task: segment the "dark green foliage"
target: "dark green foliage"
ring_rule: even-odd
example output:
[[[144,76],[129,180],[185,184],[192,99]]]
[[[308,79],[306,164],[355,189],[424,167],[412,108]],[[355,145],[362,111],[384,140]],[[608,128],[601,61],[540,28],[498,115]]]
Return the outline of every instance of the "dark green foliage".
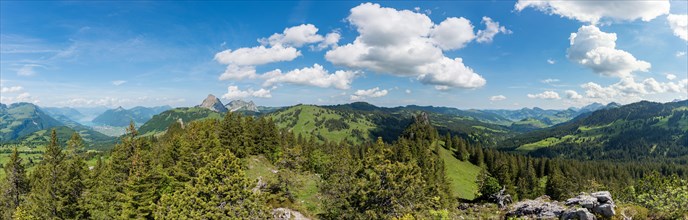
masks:
[[[4,164],[3,167],[6,175],[4,180],[0,184],[0,217],[4,219],[11,219],[13,213],[23,200],[24,195],[29,191],[29,184],[22,161],[16,148],[15,147],[8,163]]]
[[[477,193],[476,198],[482,199],[486,199],[488,196],[493,195],[503,188],[499,185],[499,184],[498,180],[491,176],[484,170],[483,170],[478,177],[477,181],[479,188],[478,195]]]
[[[182,189],[172,194],[167,194],[162,197],[156,214],[156,218],[163,219],[222,219],[226,218],[233,219],[266,219],[268,216],[268,212],[260,195],[255,193],[250,189],[253,187],[251,181],[245,177],[239,161],[232,153],[228,151],[216,156],[204,155],[203,160],[208,160],[207,165],[198,170],[198,177],[194,178]]]
[[[654,218],[673,219],[678,219],[688,217],[688,180],[684,178],[680,178],[675,175],[664,177],[655,171],[638,181],[635,187],[630,187],[626,192],[630,201],[647,207],[654,211]]]

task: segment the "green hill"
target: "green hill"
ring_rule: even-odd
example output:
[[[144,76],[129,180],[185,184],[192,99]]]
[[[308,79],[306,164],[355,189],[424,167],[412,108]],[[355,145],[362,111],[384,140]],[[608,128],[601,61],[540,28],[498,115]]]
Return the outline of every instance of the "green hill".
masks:
[[[273,119],[279,128],[287,128],[297,135],[301,135],[305,137],[315,137],[321,140],[326,140],[338,142],[348,140],[357,143],[370,138],[370,132],[377,126],[364,115],[358,115],[353,113],[343,112],[316,106],[308,105],[298,105],[271,113],[267,116]]]
[[[527,133],[501,142],[498,147],[508,149],[527,152],[534,156],[541,156],[556,157],[561,156],[569,158],[588,159],[633,160],[637,159],[661,157],[672,158],[688,158],[688,101],[674,102],[665,104],[643,101],[615,108],[608,108],[589,113],[583,114],[569,122],[548,128]]]
[[[37,131],[63,125],[61,123],[44,112],[36,105],[29,103],[15,103],[9,106],[4,106],[0,107],[0,142],[6,142],[13,141]]]
[[[52,129],[55,129],[57,134],[58,139],[60,142],[61,146],[66,146],[66,143],[71,137],[76,130],[72,128],[65,126],[59,126],[51,128],[37,131],[26,136],[18,140],[18,142],[24,145],[30,146],[34,146],[47,145],[50,140],[50,134]],[[86,149],[102,150],[109,149],[113,146],[116,141],[116,138],[108,136],[98,132],[91,130],[87,129],[78,130],[79,135],[80,135],[86,144]]]
[[[154,116],[139,128],[139,133],[143,135],[153,135],[163,133],[172,123],[176,122],[181,119],[185,123],[197,120],[209,118],[214,118],[219,119],[223,117],[220,113],[208,109],[196,107],[191,108],[177,108],[165,111],[159,114]]]
[[[151,119],[155,115],[171,108],[169,106],[151,107],[152,108],[138,106],[130,109],[125,109],[121,107],[114,109],[108,110],[94,118],[92,122],[96,124],[103,125],[118,127],[123,127],[128,126],[131,121],[133,121],[137,124],[142,124],[146,122]]]
[[[444,162],[446,174],[451,184],[452,196],[469,200],[474,199],[475,195],[478,190],[478,186],[476,182],[478,176],[482,168],[479,167],[467,161],[462,161],[453,156],[452,152],[442,147],[440,150],[440,156]]]
[[[320,140],[326,140],[337,141],[348,140],[356,143],[378,137],[382,137],[386,141],[390,142],[396,140],[402,132],[412,121],[414,115],[429,107],[402,107],[388,108],[375,106],[364,102],[356,102],[348,104],[328,106],[298,105],[281,109],[267,115],[275,121],[279,127],[290,129],[296,133],[308,137],[314,137]],[[496,124],[485,123],[475,118],[449,113],[436,113],[441,111],[436,110],[432,111],[426,111],[433,126],[442,134],[449,133],[493,145],[498,140],[511,136],[512,134],[508,127]]]

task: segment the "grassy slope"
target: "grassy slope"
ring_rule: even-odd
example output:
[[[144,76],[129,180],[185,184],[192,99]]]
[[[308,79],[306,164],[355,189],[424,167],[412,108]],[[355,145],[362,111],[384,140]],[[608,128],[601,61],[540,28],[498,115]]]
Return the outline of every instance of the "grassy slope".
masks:
[[[321,181],[320,177],[314,174],[308,173],[297,173],[291,177],[296,186],[294,190],[295,202],[291,208],[309,216],[314,216],[317,214],[322,212],[321,202],[319,194],[319,184]],[[262,155],[252,156],[245,159],[245,164],[247,167],[246,174],[249,178],[257,181],[261,177],[263,181],[272,182],[277,182],[277,174],[272,172],[278,169],[273,165]]]
[[[452,194],[456,197],[466,199],[473,199],[478,189],[476,182],[478,176],[480,172],[481,168],[466,161],[462,161],[454,157],[451,151],[444,148],[440,148],[441,150],[440,155],[444,162],[446,174],[451,183]]]
[[[148,121],[139,128],[139,131],[142,136],[156,135],[157,134],[164,133],[169,126],[181,118],[184,123],[186,123],[197,120],[211,118],[220,119],[224,116],[222,114],[207,109],[194,107],[195,108],[177,108],[169,110],[154,116]]]
[[[364,138],[368,138],[369,131],[377,127],[373,123],[363,118],[359,118],[354,121],[348,118],[344,118],[341,114],[349,114],[347,113],[340,113],[336,111],[323,108],[317,106],[305,105],[299,105],[284,110],[269,114],[268,117],[271,117],[280,128],[289,128],[297,135],[301,135],[305,137],[310,137],[310,135],[321,136],[328,140],[338,142],[347,139],[354,142],[362,141],[353,137],[352,132],[355,129],[362,131]],[[338,120],[343,120],[350,128],[339,130],[328,130],[325,126],[325,122],[316,127],[316,120],[329,120],[327,119]]]
[[[589,124],[575,124],[571,132],[561,132],[557,135],[543,136],[539,139],[532,140],[518,146],[515,150],[522,151],[531,151],[543,148],[555,146],[559,144],[572,143],[582,143],[586,141],[601,143],[605,142],[611,138],[620,135],[621,132],[635,127],[640,123],[647,122],[652,127],[667,129],[673,128],[668,125],[668,119],[677,114],[684,114],[678,121],[676,126],[684,132],[688,132],[688,117],[685,113],[688,109],[685,105],[680,107],[672,107],[670,115],[660,116],[639,120],[626,120],[626,117],[621,117],[607,123]],[[626,106],[619,109],[630,109],[623,113],[627,115],[632,113],[626,113],[634,110]],[[656,119],[656,122],[648,121],[651,119]],[[641,105],[637,103],[630,105]]]

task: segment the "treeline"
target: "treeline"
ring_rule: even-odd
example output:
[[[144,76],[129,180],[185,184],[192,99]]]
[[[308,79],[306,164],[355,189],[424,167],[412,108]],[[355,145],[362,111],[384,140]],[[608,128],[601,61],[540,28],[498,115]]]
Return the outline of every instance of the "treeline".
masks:
[[[688,166],[668,161],[649,161],[645,160],[633,162],[587,161],[541,157],[533,157],[500,151],[490,148],[484,148],[478,143],[473,143],[469,140],[447,134],[443,138],[446,147],[453,152],[456,158],[484,168],[478,179],[479,191],[476,196],[478,200],[489,201],[490,196],[503,189],[516,200],[534,199],[542,195],[547,195],[556,200],[564,200],[574,197],[581,192],[590,192],[604,190],[611,191],[616,201],[622,203],[641,205],[645,210],[649,209],[653,212],[651,217],[665,219],[680,218],[688,214]]]
[[[210,119],[185,124],[173,123],[164,135],[157,137],[140,137],[133,124],[110,153],[99,159],[97,165],[88,168],[85,162],[84,143],[78,134],[74,134],[63,149],[54,131],[40,163],[28,174],[18,151],[14,150],[8,163],[3,166],[7,177],[1,183],[0,212],[4,219],[271,219],[271,209],[296,204],[294,173],[314,173],[322,178],[319,188],[323,208],[317,217],[323,219],[416,219],[455,218],[459,200],[452,198],[441,153],[442,142],[458,159],[471,161],[485,170],[477,182],[481,185],[477,201],[484,201],[485,197],[503,187],[517,199],[533,198],[545,193],[559,200],[580,191],[611,189],[617,197],[627,192],[630,198],[621,201],[630,201],[649,207],[659,207],[669,214],[686,209],[674,200],[684,198],[686,182],[678,177],[666,178],[669,174],[686,175],[685,169],[680,167],[639,164],[620,164],[534,158],[483,148],[479,143],[457,136],[440,137],[425,115],[417,116],[393,143],[385,143],[380,137],[374,142],[355,145],[348,143],[336,143],[297,136],[286,130],[279,130],[270,119],[248,117],[229,112],[222,120]],[[277,169],[277,180],[264,182],[248,178],[243,159],[253,155],[264,155]],[[652,170],[661,170],[661,174],[650,174]]]
[[[375,143],[354,146],[346,143],[337,144],[294,136],[291,132],[277,129],[271,119],[246,117],[229,112],[222,120],[205,120],[183,125],[178,123],[172,124],[162,137],[139,137],[133,123],[106,159],[100,158],[96,166],[87,167],[84,157],[84,144],[78,134],[74,134],[64,150],[60,145],[56,133],[52,132],[51,141],[45,151],[42,160],[28,176],[21,157],[16,150],[4,168],[7,175],[2,184],[1,213],[3,219],[210,219],[238,218],[249,219],[269,219],[271,208],[284,207],[294,202],[290,172],[315,172],[324,179],[321,189],[327,209],[319,217],[327,219],[352,218],[383,218],[409,216],[430,216],[432,211],[448,209],[452,203],[442,161],[433,146],[440,147],[436,144],[437,134],[429,123],[416,123],[407,130],[397,143],[390,145],[379,140]],[[278,181],[261,185],[245,176],[241,158],[259,154],[264,155],[279,168]]]

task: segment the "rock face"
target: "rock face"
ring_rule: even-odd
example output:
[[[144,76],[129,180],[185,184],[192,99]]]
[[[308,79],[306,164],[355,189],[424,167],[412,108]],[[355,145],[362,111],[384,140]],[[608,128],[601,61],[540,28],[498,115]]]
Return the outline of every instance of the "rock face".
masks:
[[[582,193],[578,196],[567,200],[566,203],[567,206],[579,205],[591,211],[595,214],[610,218],[616,214],[614,209],[615,205],[612,198],[610,192],[606,191],[602,191],[596,192],[590,194]]]
[[[564,207],[559,202],[555,201],[550,201],[549,196],[543,196],[533,200],[527,200],[515,203],[510,211],[506,213],[506,217],[522,217],[538,219],[550,219],[557,218],[562,215],[564,211]]]
[[[229,111],[233,112],[239,110],[250,111],[255,112],[259,112],[258,108],[253,101],[245,102],[247,101],[239,100],[234,100],[225,105],[225,106]]]
[[[277,208],[272,210],[273,219],[278,220],[308,220],[310,219],[304,216],[304,215],[297,211],[292,210],[287,208]]]
[[[596,215],[611,218],[616,214],[614,210],[615,206],[611,194],[607,191],[601,191],[592,193],[582,193],[576,197],[568,199],[563,203],[555,201],[550,201],[547,196],[540,197],[534,200],[527,200],[519,202],[513,205],[511,210],[506,213],[507,217],[517,217],[541,219],[547,219],[558,218],[564,220],[572,219],[589,220],[596,220]]]
[[[221,112],[225,112],[229,111],[227,109],[218,98],[211,94],[209,94],[205,100],[199,105],[196,107],[200,107],[212,110],[212,111]]]
[[[595,215],[591,213],[585,208],[578,208],[576,209],[570,209],[563,212],[560,218],[560,219],[565,220],[571,219],[584,220],[594,220],[596,219]]]

